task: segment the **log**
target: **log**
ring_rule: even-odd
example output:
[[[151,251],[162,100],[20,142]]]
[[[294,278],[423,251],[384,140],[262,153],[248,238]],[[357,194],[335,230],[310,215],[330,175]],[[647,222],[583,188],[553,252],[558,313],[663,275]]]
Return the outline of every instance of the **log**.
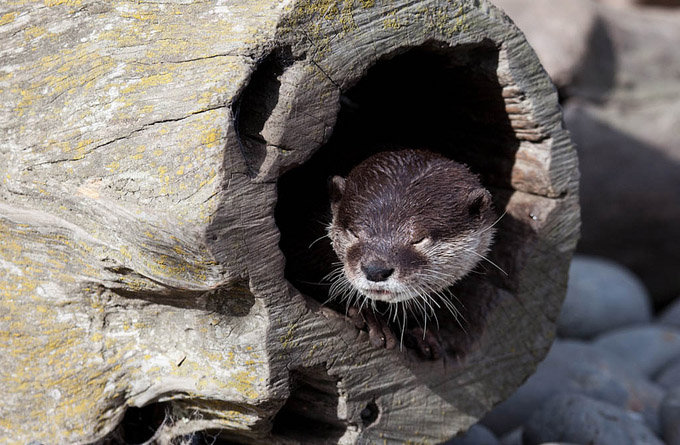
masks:
[[[121,442],[153,438],[161,443],[201,432],[239,443],[357,443],[438,442],[463,431],[516,389],[533,371],[550,346],[579,229],[577,158],[562,121],[555,90],[522,34],[503,13],[484,0],[423,0],[166,2],[47,0],[0,4],[0,290],[0,379],[5,393],[0,409],[0,441],[55,443]],[[437,361],[422,360],[412,349],[377,350],[341,311],[322,303],[328,286],[317,278],[330,261],[322,252],[325,240],[307,248],[329,221],[325,183],[330,174],[342,174],[382,145],[393,144],[436,150],[469,165],[492,191],[499,221],[491,259],[503,272],[487,262],[454,290],[467,317],[460,326],[444,313],[438,318],[447,356]]]

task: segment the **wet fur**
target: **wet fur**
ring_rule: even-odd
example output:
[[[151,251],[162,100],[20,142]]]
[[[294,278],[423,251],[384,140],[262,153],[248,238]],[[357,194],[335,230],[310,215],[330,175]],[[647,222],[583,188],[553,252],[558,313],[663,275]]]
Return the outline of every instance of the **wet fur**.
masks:
[[[481,184],[478,178],[463,165],[437,154],[419,149],[377,153],[355,167],[346,178],[333,177],[330,186],[332,221],[328,228],[332,246],[341,262],[328,278],[332,283],[329,296],[361,309],[366,306],[376,307],[376,301],[389,302],[387,318],[399,321],[403,330],[408,311],[417,313],[425,326],[437,308],[444,307],[458,319],[459,313],[448,292],[448,288],[472,271],[486,255],[492,242],[495,216],[491,204],[491,195]],[[376,265],[393,271],[386,280],[371,281],[361,266]]]

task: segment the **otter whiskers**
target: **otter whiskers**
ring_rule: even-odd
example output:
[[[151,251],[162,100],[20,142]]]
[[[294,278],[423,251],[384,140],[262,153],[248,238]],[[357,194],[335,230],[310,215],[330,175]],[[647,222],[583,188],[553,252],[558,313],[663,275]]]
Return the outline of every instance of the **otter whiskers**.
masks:
[[[331,245],[342,264],[329,273],[329,299],[337,299],[346,305],[346,313],[351,306],[365,312],[371,342],[378,345],[382,337],[384,347],[394,347],[396,340],[382,318],[377,321],[379,315],[387,315],[387,321],[400,325],[402,346],[407,322],[419,324],[414,330],[422,329],[423,340],[418,339],[418,347],[424,356],[437,356],[442,349],[438,339],[431,333],[433,322],[439,332],[442,313],[448,312],[464,333],[467,322],[462,314],[463,307],[450,289],[483,261],[503,270],[486,256],[492,242],[495,227],[506,213],[497,218],[493,211],[491,194],[467,167],[441,155],[423,150],[402,150],[377,153],[354,167],[346,177],[333,176],[329,182],[329,194],[332,219],[327,230]]]
[[[445,286],[450,282],[451,276],[440,271],[428,269],[422,273],[419,285],[408,286],[401,291],[408,296],[405,300],[387,304],[386,309],[381,312],[378,308],[376,302],[352,285],[343,272],[343,263],[337,263],[332,271],[324,277],[324,281],[330,282],[329,297],[323,304],[335,299],[341,304],[345,303],[345,314],[347,315],[350,307],[355,306],[359,312],[368,308],[373,314],[386,315],[387,320],[398,324],[400,332],[400,348],[403,348],[403,338],[409,312],[413,319],[423,331],[423,339],[427,333],[428,323],[433,319],[438,331],[441,328],[437,310],[443,308],[447,310],[461,329],[466,332],[464,325],[465,319],[460,310],[456,307],[456,303],[462,305],[456,296]]]

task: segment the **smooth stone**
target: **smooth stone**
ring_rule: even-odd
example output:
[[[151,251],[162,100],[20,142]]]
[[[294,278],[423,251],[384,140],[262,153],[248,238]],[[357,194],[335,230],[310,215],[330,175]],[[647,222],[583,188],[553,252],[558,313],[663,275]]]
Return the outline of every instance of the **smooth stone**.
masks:
[[[591,338],[603,332],[629,325],[650,322],[652,317],[652,310],[649,296],[643,284],[634,274],[624,267],[606,259],[586,256],[575,256],[570,265],[567,294],[558,321],[557,331],[559,336],[571,338]]]
[[[593,399],[581,394],[560,394],[550,399],[538,410],[531,417],[525,425],[523,438],[525,445],[535,445],[557,441],[581,444],[606,445],[638,445],[642,444],[659,445],[664,445],[644,423],[638,413],[634,413],[608,403]]]
[[[655,383],[664,388],[668,390],[680,384],[680,357],[673,360],[663,368],[655,378]]]
[[[636,0],[637,3],[643,5],[655,6],[670,7],[676,7],[674,8],[680,7],[680,0]]]
[[[661,324],[673,326],[680,328],[680,298],[678,298],[662,311],[658,318],[658,322]]]
[[[593,344],[600,349],[612,352],[628,363],[640,370],[645,375],[651,378],[675,358],[680,356],[680,329],[668,326],[651,324],[647,325],[621,329],[603,334],[594,340]]]
[[[520,427],[507,433],[500,438],[501,445],[523,445],[523,429]]]
[[[680,7],[680,0],[637,0],[637,3],[644,5],[648,5],[668,7]]]
[[[563,93],[565,122],[579,153],[582,235],[578,247],[579,252],[609,257],[630,268],[640,277],[659,307],[677,297],[680,286],[680,257],[677,250],[680,245],[680,97],[680,50],[680,10],[652,8],[613,8],[600,5],[599,13],[606,37],[597,41],[596,60],[613,60],[613,74],[596,66],[583,68],[581,75],[585,78],[610,78],[609,86],[583,82],[570,85]],[[598,89],[605,91],[598,95]]]
[[[680,445],[680,382],[677,382],[677,386],[670,390],[662,402],[659,412],[662,432],[662,437],[667,445]]]
[[[598,2],[609,5],[614,7],[623,8],[650,7],[648,6],[669,8],[670,7],[680,7],[680,0],[598,0]]]
[[[563,87],[573,82],[583,64],[588,53],[595,27],[598,25],[596,5],[592,1],[586,0],[543,0],[539,2],[532,0],[491,0],[494,4],[504,10],[523,32],[528,42],[536,52],[543,66],[555,84],[559,87]]]
[[[444,443],[444,445],[499,445],[500,443],[494,434],[486,427],[480,424],[474,424],[464,434],[453,438]]]
[[[680,38],[680,10],[662,10],[654,8],[621,8],[599,7],[598,11],[600,19],[605,27],[609,41],[609,50],[614,54],[615,72],[614,84],[608,94],[608,98],[627,99],[643,97],[654,100],[654,93],[659,93],[661,88],[671,93],[678,84],[677,70],[680,66],[680,53],[677,45]],[[628,128],[628,131],[635,135],[649,131],[642,128]],[[637,109],[628,109],[634,114]],[[643,128],[648,125],[637,125]]]
[[[652,430],[659,431],[658,408],[664,394],[663,390],[617,356],[605,350],[599,349],[588,343],[572,340],[558,340],[553,345],[545,359],[538,367],[536,372],[509,398],[497,406],[480,421],[500,437],[525,423],[527,419],[551,397],[560,393],[581,393],[629,410],[639,412]]]

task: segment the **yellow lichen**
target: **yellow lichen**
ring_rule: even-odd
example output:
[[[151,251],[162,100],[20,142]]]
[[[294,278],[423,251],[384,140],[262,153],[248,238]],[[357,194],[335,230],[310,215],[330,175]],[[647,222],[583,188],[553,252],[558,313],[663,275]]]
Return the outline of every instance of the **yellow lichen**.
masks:
[[[133,82],[121,91],[122,94],[127,94],[141,89],[145,89],[150,87],[162,85],[166,85],[172,82],[173,78],[172,73],[167,72],[160,74],[154,74],[144,77]]]
[[[47,29],[42,26],[33,26],[26,28],[24,31],[24,37],[27,41],[28,40],[36,39],[46,34],[47,34]]]
[[[113,172],[114,171],[116,171],[120,169],[120,163],[117,161],[113,161],[105,166],[106,169]]]
[[[12,12],[4,14],[0,18],[0,26],[13,22],[16,18],[18,14],[17,12]]]
[[[82,4],[82,0],[44,0],[44,4],[49,7],[61,5],[71,6],[72,7],[79,6]]]
[[[285,348],[290,347],[292,342],[294,338],[294,332],[297,326],[297,324],[293,324],[291,325],[290,325],[288,330],[286,334],[280,338],[281,344],[282,342],[282,347]]]

